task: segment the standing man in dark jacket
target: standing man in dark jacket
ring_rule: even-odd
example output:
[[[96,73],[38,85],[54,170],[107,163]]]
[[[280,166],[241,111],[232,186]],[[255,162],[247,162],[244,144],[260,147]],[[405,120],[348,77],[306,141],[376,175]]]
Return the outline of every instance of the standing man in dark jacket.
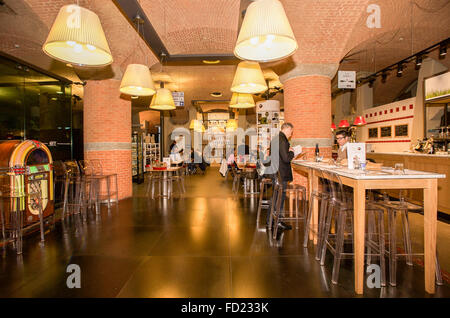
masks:
[[[275,155],[274,151],[278,150],[279,155],[278,158],[278,163],[272,164],[270,168],[275,168],[275,170],[278,165],[278,171],[280,176],[283,189],[283,193],[282,193],[280,209],[283,210],[286,194],[285,190],[287,186],[288,182],[293,181],[293,178],[291,166],[291,162],[294,158],[295,154],[293,149],[291,148],[288,140],[291,138],[293,131],[293,125],[290,123],[284,123],[281,127],[279,135],[274,137],[271,143],[271,150],[273,155]],[[279,227],[284,230],[288,230],[292,228],[291,226],[284,223],[280,221]],[[269,214],[267,218],[267,224],[269,220]],[[278,145],[275,144],[278,142]],[[273,176],[276,177],[276,174]]]

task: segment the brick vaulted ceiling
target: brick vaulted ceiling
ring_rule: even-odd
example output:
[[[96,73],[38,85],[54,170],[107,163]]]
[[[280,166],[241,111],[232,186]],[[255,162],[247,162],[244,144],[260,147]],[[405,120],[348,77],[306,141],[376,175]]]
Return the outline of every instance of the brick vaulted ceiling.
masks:
[[[338,63],[346,56],[345,63],[341,64],[341,69],[363,70],[368,71],[389,65],[449,36],[450,5],[447,0],[280,0],[283,4],[299,45],[298,51],[292,56],[282,61],[261,65],[274,69],[279,75],[303,63]],[[157,71],[161,68],[155,55],[138,36],[134,28],[111,0],[79,0],[79,4],[90,9],[99,15],[114,58],[113,65],[103,69],[86,70],[78,68],[67,70],[61,63],[49,60],[40,49],[61,6],[77,2],[74,0],[3,0],[15,13],[4,13],[8,10],[0,10],[0,50],[29,61],[42,67],[63,73],[75,72],[82,80],[113,78],[120,79],[127,64],[134,62],[144,63],[146,58],[151,69]],[[232,54],[242,17],[242,11],[252,1],[248,0],[128,0],[138,1],[170,54]],[[219,90],[224,94],[220,99],[231,98],[229,91],[236,65],[196,66],[186,66],[163,66],[164,70],[177,82],[179,89],[185,92],[185,103],[189,106],[192,99],[215,99],[208,94]],[[366,24],[368,4],[378,4],[381,9],[381,29],[369,29]]]

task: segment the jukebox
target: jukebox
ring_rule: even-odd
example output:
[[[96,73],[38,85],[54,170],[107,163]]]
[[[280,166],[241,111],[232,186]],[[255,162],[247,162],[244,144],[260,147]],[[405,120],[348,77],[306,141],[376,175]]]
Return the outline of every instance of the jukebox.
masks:
[[[31,226],[40,221],[39,214],[42,213],[44,219],[54,214],[52,157],[48,148],[42,143],[38,141],[30,140],[23,141],[19,140],[9,140],[0,142],[0,166],[3,171],[0,177],[1,194],[4,199],[7,196],[16,198],[21,196],[22,200],[8,200],[2,199],[2,224],[5,220],[5,227],[10,229],[14,226],[9,216],[18,209],[23,210],[23,216],[21,216],[20,227],[26,227]],[[39,193],[40,205],[36,204],[35,196],[31,193],[37,193],[36,187]]]

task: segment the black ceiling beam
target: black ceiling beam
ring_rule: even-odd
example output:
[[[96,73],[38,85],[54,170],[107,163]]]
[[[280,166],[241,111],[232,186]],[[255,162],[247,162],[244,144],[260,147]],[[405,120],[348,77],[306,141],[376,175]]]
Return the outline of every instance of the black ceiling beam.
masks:
[[[134,21],[137,15],[144,21],[143,26],[143,31],[140,35],[147,45],[158,59],[161,63],[161,57],[164,53],[164,63],[168,65],[193,65],[197,64],[210,65],[218,65],[216,64],[203,64],[202,60],[221,60],[220,64],[237,64],[240,60],[231,54],[216,54],[194,55],[171,55],[168,51],[155,29],[149,20],[141,6],[139,4],[137,0],[113,0],[114,3],[137,32],[136,24]]]
[[[167,49],[164,45],[162,41],[137,0],[113,0],[114,3],[126,18],[136,31],[137,31],[136,23],[134,22],[135,18],[139,15],[144,22],[142,28],[143,30],[140,35],[141,37],[147,44],[157,58],[160,59],[162,53],[169,57],[169,53]]]

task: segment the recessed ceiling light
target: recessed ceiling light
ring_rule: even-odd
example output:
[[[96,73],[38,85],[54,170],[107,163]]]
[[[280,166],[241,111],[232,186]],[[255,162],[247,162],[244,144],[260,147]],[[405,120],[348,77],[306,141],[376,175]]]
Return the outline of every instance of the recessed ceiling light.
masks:
[[[73,68],[73,65],[69,63],[67,63],[66,66],[72,68]]]
[[[222,93],[220,92],[214,92],[210,93],[211,96],[216,97],[221,97],[222,95]]]
[[[136,99],[140,96],[131,96],[132,99]]]
[[[203,60],[202,62],[205,64],[216,64],[220,63],[220,60]]]

